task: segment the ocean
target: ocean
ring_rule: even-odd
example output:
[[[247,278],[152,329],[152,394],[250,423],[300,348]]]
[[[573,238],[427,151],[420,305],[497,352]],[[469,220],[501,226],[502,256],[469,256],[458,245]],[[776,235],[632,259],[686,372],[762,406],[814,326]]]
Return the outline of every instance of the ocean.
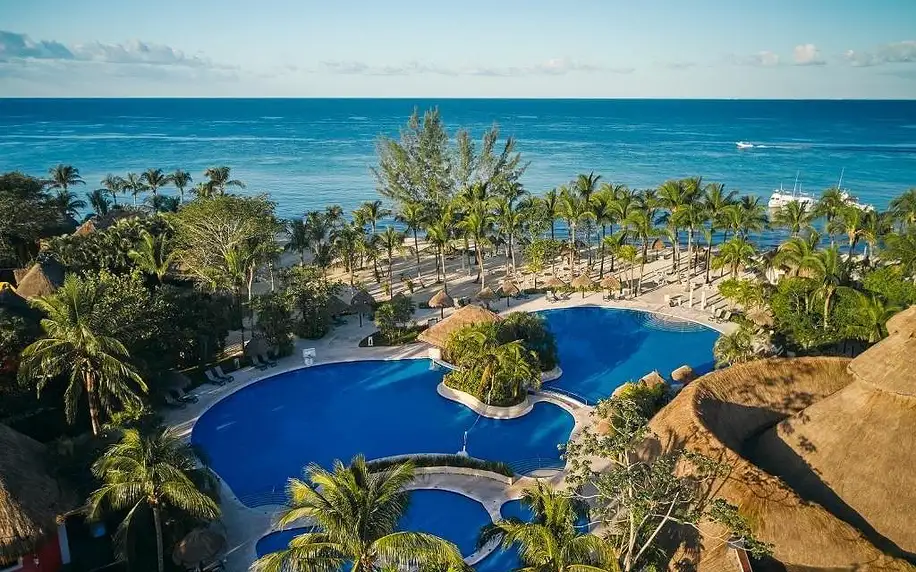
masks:
[[[197,181],[207,166],[231,165],[234,177],[247,183],[246,193],[269,193],[277,203],[279,215],[290,218],[334,202],[349,210],[378,196],[370,169],[376,162],[375,146],[380,135],[396,136],[414,108],[438,107],[451,133],[462,126],[478,137],[495,122],[503,135],[516,137],[518,149],[530,164],[522,183],[535,195],[569,181],[579,173],[594,171],[610,181],[638,188],[654,187],[668,179],[697,175],[727,184],[725,188],[767,197],[780,184],[791,189],[797,173],[803,191],[815,193],[835,184],[844,171],[843,185],[865,202],[884,209],[891,198],[916,184],[916,101],[623,100],[395,99],[0,99],[0,172],[16,170],[43,177],[50,166],[65,162],[79,168],[91,191],[107,173],[121,174],[153,168],[189,170]],[[736,141],[751,141],[753,148],[738,150]]]

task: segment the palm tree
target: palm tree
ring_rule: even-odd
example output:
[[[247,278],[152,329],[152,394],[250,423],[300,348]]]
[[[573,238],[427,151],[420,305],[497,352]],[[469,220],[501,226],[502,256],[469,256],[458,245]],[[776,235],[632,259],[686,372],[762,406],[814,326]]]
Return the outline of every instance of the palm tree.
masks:
[[[147,274],[155,276],[161,285],[164,276],[169,270],[177,254],[165,236],[156,237],[144,229],[140,233],[140,242],[136,249],[132,249],[128,252],[128,256],[141,271]]]
[[[612,544],[599,536],[580,531],[577,527],[577,521],[586,515],[585,507],[566,493],[554,490],[539,481],[535,488],[525,490],[521,501],[534,513],[531,522],[525,522],[515,518],[506,519],[484,528],[479,543],[484,543],[495,537],[501,537],[504,551],[516,546],[525,570],[541,572],[601,572],[618,569],[615,551]]]
[[[843,288],[843,293],[853,297],[853,308],[849,315],[854,322],[846,327],[847,333],[853,338],[869,343],[876,343],[888,335],[886,323],[892,316],[899,312],[902,308],[896,305],[887,303],[880,297],[874,294],[866,294],[852,288]]]
[[[558,214],[566,220],[569,230],[569,240],[570,270],[572,276],[575,270],[577,227],[578,223],[595,217],[588,205],[583,199],[572,192],[565,186],[561,190]]]
[[[168,184],[171,182],[171,176],[164,174],[162,169],[148,169],[141,175],[141,179],[147,188],[152,192],[154,196],[157,196],[159,188]]]
[[[310,243],[308,231],[309,230],[305,223],[301,218],[289,220],[287,227],[287,233],[290,239],[284,247],[285,250],[290,250],[298,252],[300,256],[300,266],[305,265],[305,253],[310,247]]]
[[[100,184],[106,192],[110,194],[115,205],[117,205],[117,195],[123,191],[125,182],[123,178],[109,173],[101,180]]]
[[[555,240],[555,232],[556,218],[559,211],[559,203],[560,199],[556,187],[546,192],[542,198],[543,204],[550,219],[551,240]]]
[[[180,203],[183,203],[185,189],[192,181],[192,177],[190,173],[181,169],[176,169],[176,171],[169,176],[172,183],[176,188],[179,191]]]
[[[587,175],[583,174],[579,174],[574,183],[575,191],[587,206],[591,207],[591,199],[598,187],[598,183],[602,175],[596,175],[593,171]],[[589,267],[591,264],[591,219],[586,219],[585,221],[587,255]]]
[[[814,279],[819,283],[819,291],[824,300],[823,315],[823,325],[826,329],[828,323],[830,305],[834,294],[839,286],[845,282],[847,277],[847,268],[843,261],[838,249],[834,244],[829,248],[817,251],[802,261],[802,267],[811,271]]]
[[[465,234],[473,239],[477,265],[478,274],[476,280],[481,285],[481,289],[485,288],[485,274],[483,266],[483,242],[491,230],[493,217],[486,203],[475,203],[464,213],[464,217],[457,225]]]
[[[768,223],[766,206],[761,203],[759,197],[746,195],[737,203],[739,217],[736,232],[746,239],[750,233],[762,231],[766,228]]]
[[[901,195],[893,199],[890,203],[890,211],[893,215],[901,224],[904,229],[916,224],[916,188],[910,188]]]
[[[35,382],[40,393],[55,377],[66,375],[69,384],[64,395],[66,417],[71,424],[74,420],[84,391],[87,397],[93,434],[98,435],[101,430],[101,412],[111,413],[117,404],[138,404],[139,400],[132,385],[144,393],[147,388],[133,367],[128,363],[129,355],[122,343],[99,330],[101,290],[94,282],[78,278],[71,273],[54,295],[33,299],[32,303],[47,316],[40,322],[44,336],[27,347],[21,354],[22,359],[18,375],[21,380]]]
[[[672,270],[677,271],[679,267],[680,260],[679,239],[679,224],[681,221],[676,214],[688,200],[687,193],[684,182],[680,180],[669,180],[662,184],[658,190],[658,197],[660,206],[668,211],[662,218],[662,222],[666,223],[673,248],[672,265]]]
[[[89,204],[97,216],[104,216],[109,212],[111,203],[106,195],[106,189],[96,189],[86,194]]]
[[[236,179],[231,179],[231,169],[227,166],[208,167],[203,174],[208,180],[206,184],[211,194],[224,195],[227,187],[245,188],[245,184],[241,181]]]
[[[384,208],[381,200],[369,201],[363,203],[358,210],[361,214],[360,219],[365,224],[370,224],[372,234],[376,234],[378,222],[391,214],[391,210]]]
[[[745,328],[741,328],[730,334],[722,334],[716,341],[714,345],[713,351],[716,367],[723,367],[747,362],[753,359],[755,355],[753,341],[751,333]]]
[[[916,228],[910,227],[907,231],[898,234],[896,233],[887,235],[885,248],[882,252],[882,260],[887,261],[893,261],[900,265],[904,274],[912,279],[916,273]]]
[[[848,242],[847,262],[851,262],[855,248],[862,236],[867,216],[866,211],[854,205],[843,205],[837,212],[828,227],[831,234],[838,233],[847,234]]]
[[[610,185],[606,185],[597,193],[591,196],[591,209],[597,224],[600,228],[599,249],[599,255],[600,259],[599,268],[599,279],[603,277],[605,253],[605,239],[607,235],[607,227],[610,226],[613,234],[613,225],[617,220],[614,205],[614,197]]]
[[[777,210],[774,214],[773,219],[774,225],[789,230],[792,237],[796,237],[803,230],[809,230],[813,228],[811,223],[814,221],[814,214],[808,210],[808,203],[793,200]]]
[[[438,282],[440,267],[442,272],[443,289],[447,294],[447,270],[445,264],[445,253],[450,243],[450,239],[449,224],[445,221],[440,219],[432,224],[427,229],[427,241],[434,247],[436,255],[436,266],[437,280]]]
[[[146,191],[146,186],[141,177],[135,173],[129,172],[125,178],[121,189],[126,193],[128,192],[132,195],[134,208],[137,206],[137,196]]]
[[[820,235],[813,231],[808,237],[795,237],[783,243],[778,247],[774,261],[775,264],[785,266],[791,271],[793,275],[797,276],[806,263],[804,262],[817,252],[817,247],[820,241]]]
[[[514,250],[515,238],[521,230],[524,222],[525,214],[522,210],[513,204],[513,199],[505,196],[500,196],[495,198],[494,203],[495,208],[494,217],[500,231],[504,235],[507,253],[506,258],[506,273],[507,277],[509,273],[510,262],[513,270],[516,268],[515,248]]]
[[[384,232],[378,235],[381,248],[385,251],[388,267],[388,289],[393,298],[392,270],[394,254],[402,249],[405,238],[405,235],[397,231],[390,226],[387,226]]]
[[[415,256],[416,256],[417,274],[418,278],[422,281],[421,274],[421,266],[420,253],[418,241],[418,232],[426,222],[427,216],[426,209],[422,203],[413,201],[402,204],[395,219],[405,224],[408,230],[413,236]]]
[[[177,197],[173,197],[155,194],[145,198],[144,202],[153,213],[168,212],[177,212],[180,205],[180,199]]]
[[[717,268],[729,267],[732,278],[737,278],[738,272],[741,267],[746,266],[752,262],[755,251],[754,246],[744,238],[740,236],[736,236],[723,244],[720,249],[718,254],[713,258],[713,266]]]
[[[649,239],[655,235],[655,230],[649,209],[642,206],[637,206],[631,210],[629,215],[626,220],[627,227],[639,238],[642,244],[642,255],[640,258],[640,274],[636,289],[636,295],[641,294],[641,285],[644,273],[644,268],[647,257],[649,243]]]
[[[869,209],[866,213],[861,232],[861,238],[865,241],[866,245],[864,253],[864,259],[867,266],[871,257],[877,247],[878,243],[886,238],[891,231],[893,226],[892,214],[885,212],[877,212]]]
[[[79,210],[86,207],[86,202],[78,198],[74,192],[67,190],[59,189],[57,195],[53,197],[52,201],[57,207],[60,213],[71,218],[75,218]]]
[[[86,184],[79,173],[79,169],[70,165],[59,164],[49,169],[49,178],[46,185],[50,189],[59,189],[64,192],[68,191],[70,186]]]
[[[279,516],[278,526],[288,526],[304,520],[316,523],[312,529],[294,538],[287,549],[263,556],[252,565],[252,572],[284,572],[289,571],[336,572],[345,566],[353,572],[380,572],[384,570],[414,569],[431,566],[463,568],[464,564],[456,545],[433,535],[416,532],[398,532],[397,527],[409,504],[410,493],[404,490],[414,479],[414,465],[409,462],[397,465],[388,471],[371,473],[362,456],[356,456],[347,467],[340,460],[335,461],[332,472],[312,463],[306,470],[309,482],[291,478],[287,487],[290,507]]]
[[[345,266],[345,270],[349,273],[349,281],[351,288],[354,284],[354,271],[363,236],[363,229],[353,224],[347,224],[336,233],[334,239],[334,248],[339,254]]]
[[[110,447],[92,466],[92,472],[103,484],[89,497],[88,516],[90,520],[99,520],[112,513],[126,513],[124,520],[119,524],[114,540],[122,557],[128,558],[126,547],[128,537],[136,535],[133,531],[140,524],[141,512],[151,511],[155,531],[158,571],[164,572],[163,515],[176,512],[202,521],[212,521],[220,517],[220,510],[210,495],[215,495],[219,485],[209,469],[199,467],[191,446],[172,430],[158,430],[154,435],[144,436],[136,429],[126,429],[119,441]]]

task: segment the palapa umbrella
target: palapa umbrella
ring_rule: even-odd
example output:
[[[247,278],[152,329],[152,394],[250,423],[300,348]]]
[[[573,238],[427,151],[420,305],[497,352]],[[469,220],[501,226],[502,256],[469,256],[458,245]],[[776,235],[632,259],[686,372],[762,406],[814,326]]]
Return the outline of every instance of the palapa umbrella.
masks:
[[[621,288],[621,284],[618,278],[612,275],[606,275],[600,282],[600,286],[605,289],[609,291]]]
[[[375,300],[366,290],[362,289],[352,297],[350,304],[351,308],[359,314],[359,324],[362,328],[362,320],[363,314],[371,312],[375,304]]]
[[[550,288],[557,289],[565,289],[569,286],[562,280],[556,276],[552,276],[551,278],[546,281],[545,285]]]
[[[581,274],[572,281],[571,285],[582,292],[582,298],[584,299],[586,290],[593,288],[595,282],[586,274]]]
[[[335,295],[333,295],[329,298],[328,305],[328,314],[331,316],[338,316],[347,313],[352,307]]]
[[[207,529],[199,528],[191,531],[175,546],[172,556],[173,562],[188,569],[198,569],[203,565],[213,561],[226,550],[226,539],[222,535]]]
[[[657,238],[651,245],[651,250],[656,253],[656,260],[658,260],[659,254],[661,252],[666,248],[664,242],[660,239]]]
[[[500,290],[502,295],[506,297],[507,309],[509,306],[509,300],[511,297],[518,296],[520,292],[520,290],[516,283],[512,279],[507,278],[501,283]]]
[[[439,291],[431,297],[428,303],[429,307],[434,308],[440,308],[440,318],[444,318],[444,307],[454,307],[454,299],[446,293],[444,289]]]
[[[476,299],[480,301],[487,302],[495,298],[495,294],[490,287],[485,287],[479,291],[476,295]]]

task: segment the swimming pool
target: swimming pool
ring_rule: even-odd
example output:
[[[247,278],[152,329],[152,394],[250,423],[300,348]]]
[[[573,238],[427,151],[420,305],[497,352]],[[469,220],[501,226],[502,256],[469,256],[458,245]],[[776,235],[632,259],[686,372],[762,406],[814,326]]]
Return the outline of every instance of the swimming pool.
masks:
[[[347,462],[359,452],[369,459],[414,453],[455,453],[462,449],[463,433],[469,430],[467,452],[477,458],[510,462],[534,459],[559,460],[558,445],[566,443],[575,423],[570,413],[550,403],[537,403],[529,414],[515,420],[497,420],[481,418],[467,407],[439,396],[435,390],[444,373],[430,369],[431,362],[426,359],[335,363],[283,373],[247,386],[220,401],[203,414],[193,428],[192,442],[204,450],[211,466],[245,505],[254,506],[265,491],[282,491],[288,478],[301,476],[303,467],[313,462],[329,468],[336,458]]]
[[[477,539],[480,529],[491,521],[486,509],[478,502],[463,495],[443,490],[419,489],[411,492],[409,507],[402,519],[398,529],[404,531],[427,532],[455,543],[464,557],[468,557],[475,552]],[[305,527],[274,532],[264,536],[257,542],[256,549],[258,557],[287,548],[290,541],[296,536],[307,530]]]
[[[610,396],[616,388],[628,381],[636,380],[657,369],[666,379],[673,370],[685,364],[689,365],[698,373],[708,373],[714,366],[712,348],[720,332],[697,323],[648,312],[585,306],[541,311],[557,341],[560,364],[564,374],[557,381],[546,384],[583,396],[591,403]]]

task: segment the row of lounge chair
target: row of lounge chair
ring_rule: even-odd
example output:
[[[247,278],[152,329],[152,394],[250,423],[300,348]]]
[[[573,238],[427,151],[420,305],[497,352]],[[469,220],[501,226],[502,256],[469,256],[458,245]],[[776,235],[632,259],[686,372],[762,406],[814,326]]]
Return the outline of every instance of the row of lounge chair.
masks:
[[[558,294],[553,291],[546,291],[545,298],[548,303],[553,303],[558,302],[562,300],[569,300],[569,294],[564,294],[563,296],[559,296]]]

